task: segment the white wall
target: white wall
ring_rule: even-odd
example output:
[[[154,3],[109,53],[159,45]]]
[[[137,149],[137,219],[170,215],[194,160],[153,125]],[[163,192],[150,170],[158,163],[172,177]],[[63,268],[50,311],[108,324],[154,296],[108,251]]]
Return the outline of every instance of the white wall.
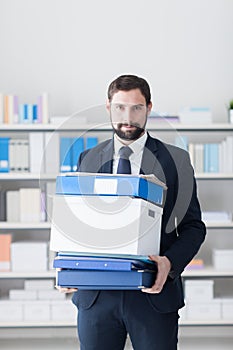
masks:
[[[15,93],[26,103],[35,98],[40,92],[48,91],[51,97],[51,109],[53,114],[69,114],[81,109],[105,102],[107,84],[118,75],[124,73],[134,73],[145,77],[152,86],[153,100],[157,110],[176,113],[181,106],[189,105],[196,106],[211,106],[215,121],[225,121],[227,117],[225,103],[233,97],[233,0],[134,0],[51,0],[0,0],[0,91],[4,93]]]

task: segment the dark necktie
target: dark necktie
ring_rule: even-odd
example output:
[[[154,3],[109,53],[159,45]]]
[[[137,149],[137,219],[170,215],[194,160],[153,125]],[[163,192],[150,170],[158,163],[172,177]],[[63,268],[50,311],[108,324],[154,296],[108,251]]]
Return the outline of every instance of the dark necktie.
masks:
[[[127,146],[124,146],[120,148],[119,153],[120,156],[118,164],[117,173],[120,174],[131,174],[131,165],[129,159],[129,157],[133,152],[131,148]]]

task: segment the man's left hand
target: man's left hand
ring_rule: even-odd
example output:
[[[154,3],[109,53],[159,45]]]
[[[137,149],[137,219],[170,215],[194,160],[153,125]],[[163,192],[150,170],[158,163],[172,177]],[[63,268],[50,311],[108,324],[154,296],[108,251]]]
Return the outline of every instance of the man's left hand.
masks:
[[[149,256],[150,260],[154,261],[157,263],[157,267],[158,269],[156,279],[154,285],[150,288],[146,288],[142,289],[142,292],[144,292],[152,294],[157,294],[161,292],[164,285],[167,279],[169,273],[171,269],[171,263],[169,259],[165,256],[159,256],[151,255],[153,256]]]

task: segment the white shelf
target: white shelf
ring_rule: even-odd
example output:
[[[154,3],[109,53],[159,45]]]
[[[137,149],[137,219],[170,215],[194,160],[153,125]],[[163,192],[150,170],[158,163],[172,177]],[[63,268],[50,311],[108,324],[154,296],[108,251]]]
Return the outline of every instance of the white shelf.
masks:
[[[233,173],[198,173],[195,175],[196,179],[203,180],[225,180],[223,179],[229,180],[227,179],[232,180],[233,178]]]
[[[182,273],[182,277],[190,277],[188,278],[196,277],[200,277],[198,278],[205,277],[233,277],[233,269],[231,270],[217,270],[212,267],[205,267],[207,268],[192,270],[186,270]]]
[[[1,272],[0,270],[0,279],[22,279],[20,278],[27,279],[25,278],[41,279],[54,278],[56,275],[56,271],[54,270],[47,270],[49,271],[34,272],[36,271],[28,272],[23,271],[21,272],[11,272],[13,271]]]
[[[59,174],[42,174],[26,172],[24,173],[18,173],[10,172],[8,173],[0,173],[0,180],[27,180],[25,181],[32,180],[56,180],[56,176]]]
[[[7,173],[0,173],[0,180],[51,180],[56,180],[56,178],[59,174],[60,173],[54,174],[41,174],[35,173],[37,174],[31,173],[16,173],[11,172]],[[228,179],[232,180],[233,178],[233,173],[197,173],[196,175],[196,179],[203,180],[221,180]]]
[[[233,317],[232,320],[180,320],[179,323],[182,326],[233,326]]]
[[[86,124],[79,123],[73,122],[65,122],[65,125],[51,124],[0,124],[0,132],[7,131],[18,131],[22,132],[37,131],[84,131],[90,130],[103,131],[112,131],[111,123],[105,122],[101,122],[93,124],[86,123]],[[148,120],[147,129],[153,131],[172,131],[176,130],[179,131],[199,131],[203,132],[210,131],[214,132],[227,131],[225,132],[233,131],[233,124],[221,123],[222,124],[217,123],[201,125],[184,124],[178,123],[173,123],[169,124],[168,122],[162,123]]]
[[[63,322],[65,321],[48,321],[42,322],[44,321],[38,322],[30,322],[23,321],[21,322],[0,322],[0,328],[23,328],[25,327],[30,328],[34,328],[53,327],[75,327],[78,325],[75,323],[70,322],[72,321]]]
[[[27,322],[24,321],[20,322],[1,322],[0,324],[0,328],[33,328],[54,327],[75,327],[77,326],[76,322],[67,321],[67,322],[56,321],[38,322]],[[179,323],[180,326],[233,326],[233,319],[231,320],[180,320]]]
[[[227,229],[232,229],[233,227],[233,222],[205,222],[207,228],[212,229],[222,229],[220,228]]]
[[[0,230],[4,229],[5,230],[29,230],[31,229],[46,230],[50,229],[51,225],[49,222],[31,223],[13,222],[0,222]]]

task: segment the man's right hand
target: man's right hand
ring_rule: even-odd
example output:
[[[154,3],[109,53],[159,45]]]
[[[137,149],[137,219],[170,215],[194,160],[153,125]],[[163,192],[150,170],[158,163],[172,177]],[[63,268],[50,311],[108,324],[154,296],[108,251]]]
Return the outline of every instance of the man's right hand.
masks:
[[[75,292],[79,289],[75,288],[68,288],[57,286],[54,287],[59,291],[59,292],[67,294]]]

